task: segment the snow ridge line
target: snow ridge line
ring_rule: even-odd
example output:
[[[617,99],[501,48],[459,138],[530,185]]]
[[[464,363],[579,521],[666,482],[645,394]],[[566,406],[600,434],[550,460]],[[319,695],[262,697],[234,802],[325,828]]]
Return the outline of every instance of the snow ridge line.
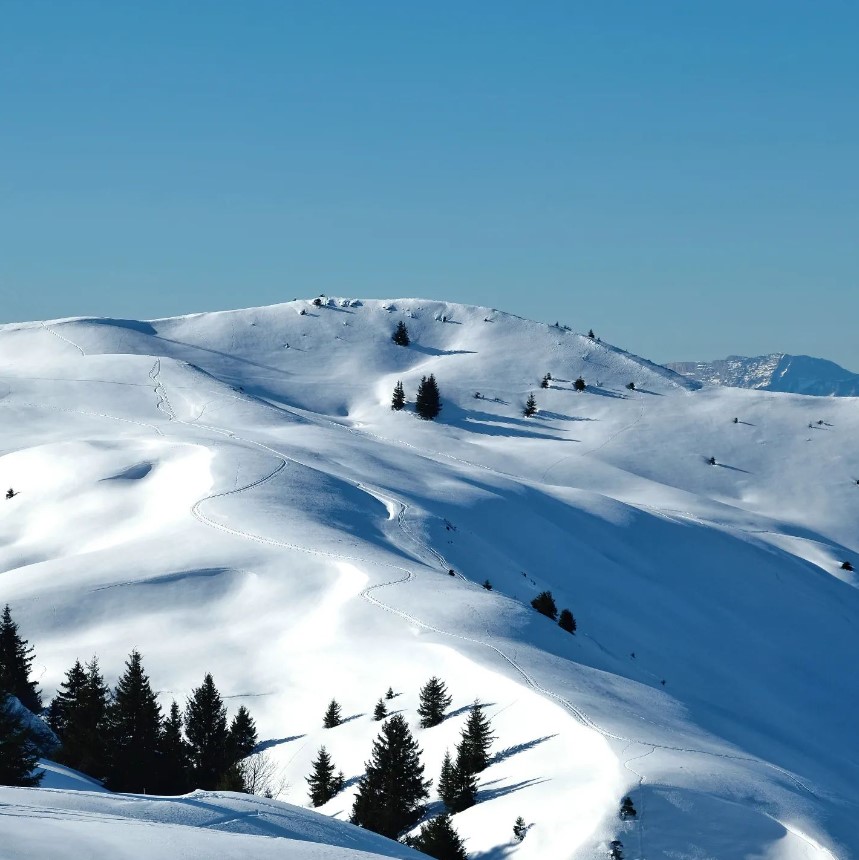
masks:
[[[303,465],[297,461],[256,440],[244,438],[225,429],[202,424],[190,424],[175,415],[160,377],[160,358],[150,372],[150,378],[155,382],[158,398],[157,408],[169,415],[170,420],[189,426],[201,427],[234,440],[264,450],[281,461],[271,473],[246,485],[204,497],[192,507],[191,512],[200,522],[236,537],[247,539],[266,545],[291,549],[310,555],[384,567],[404,573],[401,577],[369,586],[362,591],[360,596],[379,608],[398,616],[426,630],[488,648],[514,669],[533,690],[556,702],[584,726],[609,739],[651,747],[650,753],[658,749],[691,754],[710,756],[761,765],[776,771],[814,798],[815,792],[787,770],[762,759],[654,743],[626,737],[604,729],[571,702],[559,694],[540,685],[523,667],[491,642],[440,629],[409,614],[386,604],[371,594],[375,590],[412,581],[416,575],[407,568],[391,563],[359,556],[314,549],[284,541],[264,537],[218,523],[201,512],[200,507],[207,501],[241,493],[269,482],[285,468],[288,462]],[[396,519],[402,528],[407,507],[402,501],[391,498],[401,507]],[[428,549],[437,558],[443,558],[424,542],[419,540],[405,527],[403,532]],[[373,493],[359,483],[350,482],[358,489],[373,497]],[[827,847],[818,846],[835,860],[839,860]],[[640,786],[645,778],[631,768],[627,768],[640,777]],[[360,432],[345,428],[349,432]]]
[[[82,357],[86,357],[85,351],[78,344],[66,337],[44,322],[40,322],[41,327],[54,336],[76,349]]]

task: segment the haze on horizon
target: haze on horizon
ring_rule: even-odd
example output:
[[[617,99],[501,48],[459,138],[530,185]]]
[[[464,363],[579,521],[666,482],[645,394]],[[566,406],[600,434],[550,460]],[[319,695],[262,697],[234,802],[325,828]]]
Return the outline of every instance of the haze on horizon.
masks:
[[[859,310],[859,174],[855,161],[859,123],[852,106],[859,79],[856,42],[859,8],[843,4],[725,2],[707,9],[677,2],[597,4],[438,3],[423,9],[384,1],[367,5],[253,2],[241,5],[157,2],[142,8],[100,2],[58,3],[5,3],[0,48],[3,156],[0,165],[0,285],[3,322],[87,314],[139,318],[268,304],[323,292],[366,297],[417,296],[493,306],[533,319],[565,322],[659,362],[783,352],[820,356],[859,371],[859,348],[851,328]]]

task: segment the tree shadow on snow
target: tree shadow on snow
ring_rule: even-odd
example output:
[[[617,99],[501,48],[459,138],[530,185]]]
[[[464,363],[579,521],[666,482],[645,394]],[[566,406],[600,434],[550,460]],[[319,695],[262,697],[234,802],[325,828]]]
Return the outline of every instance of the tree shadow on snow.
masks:
[[[497,763],[501,762],[511,757],[534,748],[539,745],[558,736],[553,734],[534,739],[530,741],[511,746],[497,752],[493,757],[492,762]]]
[[[579,422],[592,421],[597,420],[591,418],[567,415],[560,413],[539,409],[534,417],[538,419],[545,419],[566,421],[573,422]]]
[[[443,350],[431,347],[424,346],[419,344],[411,343],[408,348],[412,350],[426,355],[435,356],[448,356],[453,355],[476,354],[476,351],[466,350]]]
[[[477,797],[479,802],[490,800],[508,795],[532,786],[541,784],[550,781],[545,778],[535,778],[492,788],[487,787],[495,785],[502,780],[494,780],[488,783],[484,783],[478,791]]]
[[[354,714],[349,716],[342,719],[340,725],[345,724],[351,722],[360,718],[367,715],[365,713]]]
[[[733,471],[747,474],[751,474],[751,472],[747,470],[737,467],[732,466],[725,464],[719,463],[715,463],[717,467]]]
[[[440,417],[443,423],[457,425],[469,430],[489,435],[538,439],[544,439],[556,441],[577,441],[533,430],[534,424],[533,419],[528,419],[511,416],[496,415],[476,410],[467,410],[452,403],[445,403]]]
[[[445,720],[451,719],[469,711],[474,703],[472,703],[458,708],[445,715]],[[484,709],[494,707],[497,703],[489,703],[479,702]]]
[[[302,734],[280,738],[269,739],[259,742],[254,749],[257,752],[261,752],[271,748],[297,740],[307,736]]]

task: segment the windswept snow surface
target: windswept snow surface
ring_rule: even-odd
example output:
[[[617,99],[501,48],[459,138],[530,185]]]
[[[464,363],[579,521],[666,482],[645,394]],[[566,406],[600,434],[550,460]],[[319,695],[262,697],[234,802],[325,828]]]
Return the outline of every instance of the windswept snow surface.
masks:
[[[859,856],[859,746],[856,742],[858,580],[840,565],[859,556],[859,402],[706,387],[591,338],[486,309],[411,299],[359,302],[337,299],[151,321],[80,319],[0,326],[0,482],[21,492],[0,509],[0,594],[37,650],[41,685],[50,696],[73,661],[97,653],[111,683],[132,647],[140,649],[164,707],[185,697],[209,670],[232,709],[247,705],[289,785],[281,800],[307,805],[305,776],[322,743],[347,777],[347,789],[320,811],[345,820],[378,725],[370,715],[390,684],[424,751],[427,775],[436,780],[445,749],[454,749],[469,703],[480,697],[493,721],[495,760],[481,776],[479,804],[454,818],[472,858],[599,858],[618,837],[628,858],[814,860]],[[27,804],[51,809],[69,856],[112,856],[118,830],[76,828],[69,803],[97,818],[104,796],[17,790],[0,827],[18,833],[14,857],[37,856],[41,848],[22,822]],[[451,715],[440,727],[420,730],[415,712],[419,687],[433,673],[446,680],[454,697]],[[530,599],[545,588],[576,615],[579,633],[572,637],[530,608]],[[417,420],[411,405],[419,379],[435,373],[445,406],[435,423]],[[322,713],[335,696],[348,720],[337,729],[321,729]],[[410,403],[402,414],[389,409],[392,389],[402,379]],[[617,813],[622,796],[631,793],[639,819],[621,823]],[[413,340],[407,349],[392,344],[390,333],[402,318]],[[513,821],[521,814],[531,827],[521,845],[511,843]],[[230,849],[199,842],[200,856],[230,856]],[[521,410],[532,390],[541,411],[527,420]],[[589,389],[573,391],[579,373]]]
[[[757,357],[730,356],[726,359],[709,362],[680,362],[670,363],[665,366],[691,379],[704,383],[817,396],[859,397],[859,374],[849,371],[835,363],[824,359],[801,355],[771,354]]]

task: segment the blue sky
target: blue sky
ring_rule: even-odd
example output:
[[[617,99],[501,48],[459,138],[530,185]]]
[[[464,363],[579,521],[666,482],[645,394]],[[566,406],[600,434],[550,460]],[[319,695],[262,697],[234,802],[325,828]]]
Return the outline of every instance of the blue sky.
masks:
[[[565,322],[658,361],[780,351],[822,355],[859,371],[859,136],[859,5],[846,2],[503,2],[190,2],[3,0],[0,33],[0,321],[92,314],[141,318],[277,302],[321,292],[366,297],[418,296],[484,304],[540,320]]]

